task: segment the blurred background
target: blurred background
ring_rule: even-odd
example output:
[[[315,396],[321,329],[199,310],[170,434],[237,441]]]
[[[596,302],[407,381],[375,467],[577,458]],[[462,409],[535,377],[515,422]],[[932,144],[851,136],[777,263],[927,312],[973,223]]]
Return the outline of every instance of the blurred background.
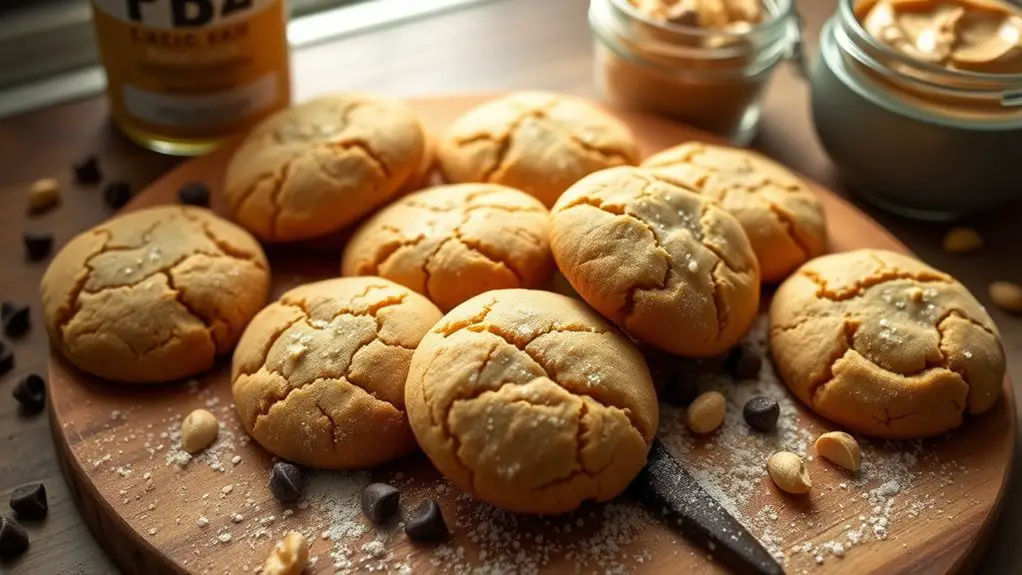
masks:
[[[0,0],[0,118],[22,112],[101,92],[105,86],[94,39],[90,0]],[[328,39],[482,2],[487,0],[288,0],[291,17],[288,33],[292,47],[303,47]]]

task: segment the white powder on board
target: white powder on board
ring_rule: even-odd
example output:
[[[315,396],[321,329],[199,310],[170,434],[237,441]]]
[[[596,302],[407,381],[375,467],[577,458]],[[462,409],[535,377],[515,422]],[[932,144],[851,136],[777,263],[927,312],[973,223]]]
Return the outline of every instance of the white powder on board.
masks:
[[[801,508],[775,496],[764,466],[767,458],[779,449],[799,453],[820,476],[828,464],[814,457],[812,444],[822,429],[800,415],[797,402],[775,375],[767,353],[767,318],[762,316],[744,341],[765,358],[759,380],[738,382],[724,373],[695,375],[699,390],[718,389],[729,399],[725,425],[711,437],[694,437],[685,426],[685,410],[662,402],[659,435],[670,451],[680,458],[699,483],[750,531],[780,561],[789,564],[796,554],[806,554],[800,564],[807,570],[844,557],[866,542],[880,543],[890,538],[895,523],[912,519],[935,508],[935,500],[911,496],[911,486],[924,473],[917,468],[925,460],[950,485],[953,475],[968,472],[963,466],[941,464],[923,442],[872,442],[859,438],[863,449],[863,468],[857,475],[842,475],[839,480],[817,480],[812,497],[827,497],[828,505],[835,505],[857,520],[830,527],[812,506]],[[642,509],[626,501],[586,506],[578,512],[564,517],[531,517],[502,511],[462,493],[452,498],[447,481],[440,479],[427,486],[396,474],[391,483],[403,488],[402,506],[411,508],[424,498],[439,499],[455,539],[435,547],[420,548],[432,571],[483,575],[509,573],[531,574],[552,566],[578,572],[627,573],[652,560],[651,551],[666,536],[643,533],[653,519]],[[369,480],[367,474],[313,473],[306,499],[311,506],[328,516],[328,524],[318,527],[333,546],[329,556],[338,575],[358,571],[414,572],[403,553],[396,555],[389,550],[405,537],[399,522],[382,527],[371,526],[359,513],[359,494]],[[775,399],[782,410],[775,433],[754,432],[745,422],[741,410],[748,400],[761,394]],[[767,498],[771,504],[755,504]]]
[[[369,529],[361,517],[360,497],[362,489],[369,483],[369,474],[365,472],[346,473],[316,471],[309,474],[303,500],[326,517],[328,524],[318,531],[332,542],[333,547],[329,554],[337,573],[348,573],[355,566],[352,560],[358,542]]]

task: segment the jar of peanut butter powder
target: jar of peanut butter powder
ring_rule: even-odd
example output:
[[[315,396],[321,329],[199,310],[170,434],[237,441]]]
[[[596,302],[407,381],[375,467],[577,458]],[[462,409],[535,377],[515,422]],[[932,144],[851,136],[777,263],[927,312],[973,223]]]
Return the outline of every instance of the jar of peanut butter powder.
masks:
[[[761,95],[776,65],[792,52],[799,35],[792,0],[591,0],[589,20],[594,39],[596,81],[605,98],[620,107],[669,117],[720,135],[739,145],[747,143],[755,135],[761,115]]]
[[[861,195],[880,206],[902,214],[925,219],[955,219],[1020,198],[1019,169],[1022,152],[1022,8],[1002,0],[840,0],[837,11],[824,26],[820,39],[820,53],[811,67],[813,119],[819,138],[845,181]]]

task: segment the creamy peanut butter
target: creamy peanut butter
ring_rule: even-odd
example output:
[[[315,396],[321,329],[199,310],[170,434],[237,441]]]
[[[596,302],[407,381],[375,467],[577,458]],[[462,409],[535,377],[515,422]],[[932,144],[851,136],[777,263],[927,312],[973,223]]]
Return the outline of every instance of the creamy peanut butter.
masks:
[[[881,42],[904,54],[921,61],[943,66],[949,69],[992,74],[1022,74],[1022,9],[1000,0],[867,0],[856,5],[856,16],[869,34]]]
[[[765,11],[760,0],[629,0],[639,11],[651,19],[663,21],[672,24],[697,27],[716,30],[739,32],[748,30],[763,19]]]

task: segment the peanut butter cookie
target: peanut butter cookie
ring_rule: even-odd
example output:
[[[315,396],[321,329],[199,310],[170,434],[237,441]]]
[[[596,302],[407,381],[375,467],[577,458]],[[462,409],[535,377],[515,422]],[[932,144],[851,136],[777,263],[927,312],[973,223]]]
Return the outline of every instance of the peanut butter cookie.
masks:
[[[711,356],[725,352],[739,341],[754,320],[758,309],[760,276],[755,256],[738,220],[704,196],[640,168],[618,167],[592,174],[568,189],[552,209],[551,247],[558,267],[577,292],[591,305],[635,338],[672,353],[689,356]]]
[[[266,303],[269,289],[269,267],[260,246],[247,232],[203,209],[172,206],[147,209],[118,217],[74,237],[52,261],[40,284],[46,327],[52,344],[80,369],[108,379],[127,382],[163,382],[188,376],[212,367],[216,356],[230,351],[253,315]]]
[[[561,513],[573,510],[586,500],[606,501],[621,493],[642,468],[658,423],[658,404],[650,375],[641,354],[627,338],[582,302],[550,292],[517,289],[492,291],[469,300],[451,311],[426,335],[413,356],[405,393],[409,419],[418,442],[437,468],[459,488],[483,500],[513,511],[535,513]]]
[[[790,389],[808,406],[821,415],[861,434],[894,438],[913,438],[937,435],[960,426],[964,413],[977,414],[988,410],[998,396],[1005,373],[1005,358],[996,326],[976,299],[956,280],[908,256],[881,250],[861,250],[821,257],[808,262],[778,288],[770,309],[772,353],[778,370]]]
[[[663,151],[647,159],[642,166],[652,169],[662,178],[677,182],[712,198],[739,220],[748,236],[759,263],[762,282],[780,281],[804,262],[823,253],[827,244],[826,224],[821,202],[805,184],[784,167],[752,151],[698,142],[689,142]]]
[[[324,468],[351,468],[372,467],[412,452],[416,445],[405,416],[404,386],[412,354],[424,334],[442,317],[438,309],[422,296],[382,278],[357,277],[328,280],[296,287],[260,312],[245,331],[234,355],[232,367],[232,389],[237,412],[248,433],[271,453],[297,463]]]
[[[634,137],[626,126],[603,111],[581,99],[542,92],[520,92],[484,104],[466,113],[452,124],[438,143],[439,165],[446,178],[453,182],[489,182],[507,185],[525,191],[551,207],[565,189],[587,174],[612,166],[638,163],[638,152]]]
[[[342,262],[342,274],[348,276],[373,275],[390,279],[428,297],[445,312],[471,297],[492,289],[522,287],[539,287],[548,279],[554,268],[549,246],[549,212],[538,200],[518,190],[494,184],[460,184],[433,188],[407,196],[385,208],[363,224],[347,245]]]
[[[236,151],[227,169],[225,191],[228,207],[233,218],[264,241],[287,241],[311,238],[336,231],[354,222],[392,198],[414,178],[421,176],[426,145],[424,131],[410,107],[400,102],[358,94],[337,94],[320,98],[275,114],[256,127]]]

